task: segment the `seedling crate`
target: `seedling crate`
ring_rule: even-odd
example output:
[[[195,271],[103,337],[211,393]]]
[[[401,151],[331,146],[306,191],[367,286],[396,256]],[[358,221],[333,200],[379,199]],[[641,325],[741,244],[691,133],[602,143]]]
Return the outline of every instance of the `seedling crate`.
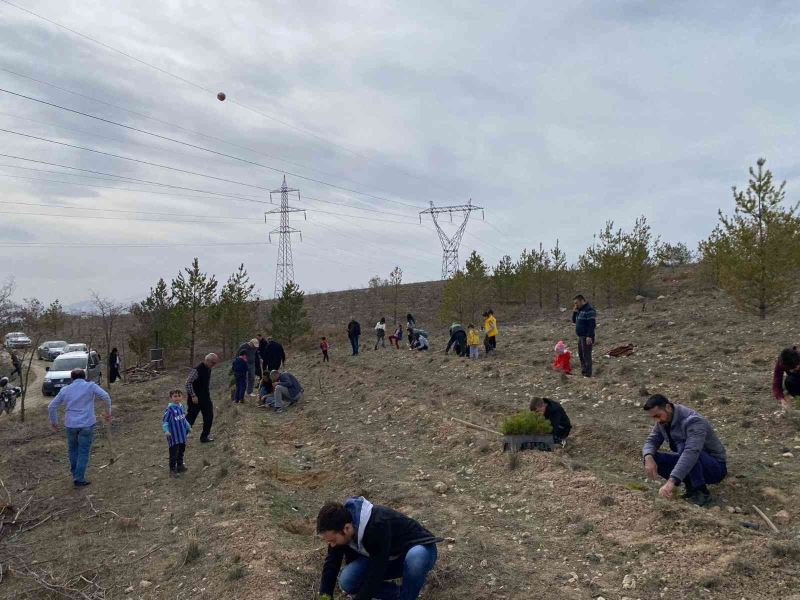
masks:
[[[552,434],[533,434],[529,435],[505,435],[503,443],[503,451],[517,452],[523,450],[531,449],[545,451],[552,451],[555,445],[554,439]]]

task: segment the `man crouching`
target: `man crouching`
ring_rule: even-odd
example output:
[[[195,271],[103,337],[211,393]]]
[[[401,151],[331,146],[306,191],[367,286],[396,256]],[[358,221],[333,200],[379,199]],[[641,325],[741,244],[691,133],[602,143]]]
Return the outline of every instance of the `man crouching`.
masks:
[[[719,483],[727,474],[725,449],[708,420],[697,412],[683,405],[672,403],[661,394],[650,396],[642,408],[656,421],[643,447],[645,474],[654,479],[659,476],[668,481],[658,490],[661,496],[668,499],[672,497],[673,489],[683,483],[685,487],[684,498],[699,506],[706,506],[712,499],[706,484]],[[657,452],[666,440],[672,452]]]
[[[362,496],[346,499],[344,504],[329,502],[322,507],[317,518],[317,533],[329,545],[322,572],[320,588],[320,600],[329,600],[333,597],[337,574],[342,591],[358,600],[413,600],[417,599],[438,557],[436,544],[444,540],[436,537],[415,520],[387,507],[372,504]],[[400,586],[391,581],[403,578]],[[343,558],[346,564],[342,569]]]

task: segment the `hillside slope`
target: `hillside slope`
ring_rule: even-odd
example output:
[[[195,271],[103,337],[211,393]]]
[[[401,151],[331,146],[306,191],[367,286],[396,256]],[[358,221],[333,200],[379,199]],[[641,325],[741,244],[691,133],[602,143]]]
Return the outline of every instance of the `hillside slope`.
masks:
[[[5,512],[0,559],[4,566],[4,596],[23,598],[45,598],[44,585],[61,585],[105,598],[313,598],[324,548],[313,534],[313,519],[324,500],[360,493],[411,514],[448,541],[440,547],[440,559],[424,595],[427,600],[561,598],[566,599],[735,598],[800,598],[800,544],[794,497],[800,483],[800,436],[793,420],[778,413],[769,392],[772,360],[794,330],[791,311],[766,322],[736,313],[713,295],[678,289],[666,299],[599,313],[598,350],[632,342],[637,352],[626,359],[596,358],[597,378],[560,377],[547,369],[557,339],[572,341],[571,325],[564,314],[509,326],[503,322],[497,356],[472,362],[442,354],[441,335],[432,353],[366,348],[358,358],[334,348],[331,364],[321,364],[315,354],[290,356],[289,366],[307,388],[305,401],[283,414],[266,413],[250,404],[234,407],[224,403],[226,373],[216,370],[217,397],[216,444],[202,445],[192,438],[186,455],[190,471],[177,481],[167,478],[166,447],[158,427],[167,389],[181,382],[182,373],[144,384],[113,389],[119,410],[112,440],[100,437],[89,473],[94,485],[80,492],[70,488],[62,436],[48,433],[42,410],[25,425],[4,420],[0,437],[5,448],[0,473],[15,509]],[[714,489],[718,505],[708,510],[656,498],[657,484],[643,479],[639,448],[650,424],[639,406],[645,391],[661,393],[698,409],[712,419],[729,452],[729,477]],[[566,451],[521,453],[515,465],[501,452],[499,436],[465,428],[449,419],[453,416],[491,428],[538,393],[563,401],[575,426]],[[787,508],[789,520],[775,519],[782,533],[773,535],[753,512],[753,503],[772,516]],[[7,524],[21,507],[23,524]],[[117,459],[104,469],[112,447]]]

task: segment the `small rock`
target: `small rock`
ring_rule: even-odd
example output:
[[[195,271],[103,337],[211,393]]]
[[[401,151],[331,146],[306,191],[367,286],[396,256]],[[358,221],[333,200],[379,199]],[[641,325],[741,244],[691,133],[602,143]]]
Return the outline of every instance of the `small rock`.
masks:
[[[736,512],[735,507],[731,506],[727,506],[726,510],[727,510],[728,513],[733,514]]]
[[[628,574],[624,576],[622,584],[623,589],[636,589],[636,580],[632,575]]]
[[[145,588],[149,588],[152,584],[153,583],[147,580],[141,580],[139,583],[140,587]]]
[[[645,300],[645,297],[641,295],[636,295],[635,299],[636,301],[640,301]]]
[[[133,586],[129,586],[124,590],[126,594],[131,593],[134,591],[134,587]]]
[[[786,452],[782,454],[783,457],[788,458],[793,458],[793,453],[789,452]]]
[[[171,530],[171,534],[174,534],[178,532],[179,528],[177,525]]]
[[[776,512],[774,516],[774,520],[784,524],[788,523],[791,519],[791,515],[786,509]]]
[[[248,464],[248,467],[251,468],[256,468],[256,461],[254,460],[250,460]]]
[[[449,489],[449,485],[444,482],[440,481],[439,481],[434,484],[433,488],[437,493],[442,494],[446,493]]]
[[[662,295],[659,295],[657,299],[660,300],[666,299],[666,296]]]
[[[256,484],[252,483],[245,485],[245,491],[254,491],[256,488]]]
[[[480,564],[480,566],[484,568],[488,566],[488,561],[485,559],[483,559]]]

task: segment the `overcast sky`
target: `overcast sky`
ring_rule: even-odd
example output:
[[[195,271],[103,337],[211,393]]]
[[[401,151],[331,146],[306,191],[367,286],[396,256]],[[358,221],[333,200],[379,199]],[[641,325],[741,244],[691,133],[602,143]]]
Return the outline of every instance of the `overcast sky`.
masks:
[[[279,188],[283,170],[309,213],[292,215],[292,222],[304,235],[293,239],[295,279],[307,292],[363,287],[374,273],[385,277],[398,264],[406,282],[437,279],[441,270],[441,245],[429,219],[420,226],[417,213],[429,206],[474,203],[486,209],[485,222],[474,212],[461,247],[461,263],[473,248],[494,264],[506,253],[516,257],[523,248],[560,242],[572,263],[607,219],[627,228],[642,213],[662,238],[694,245],[714,227],[717,209],[732,210],[731,185],[746,185],[747,168],[762,154],[778,180],[788,179],[788,199],[796,200],[800,50],[797,3],[613,1],[581,2],[276,2],[11,0],[18,5],[210,90],[200,89],[0,2],[0,88],[266,165],[272,169],[236,161],[0,92],[0,128],[235,181],[229,183],[0,132],[0,153],[174,186],[156,186],[0,156],[0,276],[15,275],[18,297],[60,298],[65,305],[89,298],[89,289],[124,302],[143,297],[160,276],[168,279],[198,256],[202,267],[223,280],[243,262],[264,297],[273,295],[278,242],[266,243],[277,218],[264,219],[270,189]],[[214,92],[225,91],[229,100],[219,103]],[[339,188],[301,179],[298,175],[331,183]]]

